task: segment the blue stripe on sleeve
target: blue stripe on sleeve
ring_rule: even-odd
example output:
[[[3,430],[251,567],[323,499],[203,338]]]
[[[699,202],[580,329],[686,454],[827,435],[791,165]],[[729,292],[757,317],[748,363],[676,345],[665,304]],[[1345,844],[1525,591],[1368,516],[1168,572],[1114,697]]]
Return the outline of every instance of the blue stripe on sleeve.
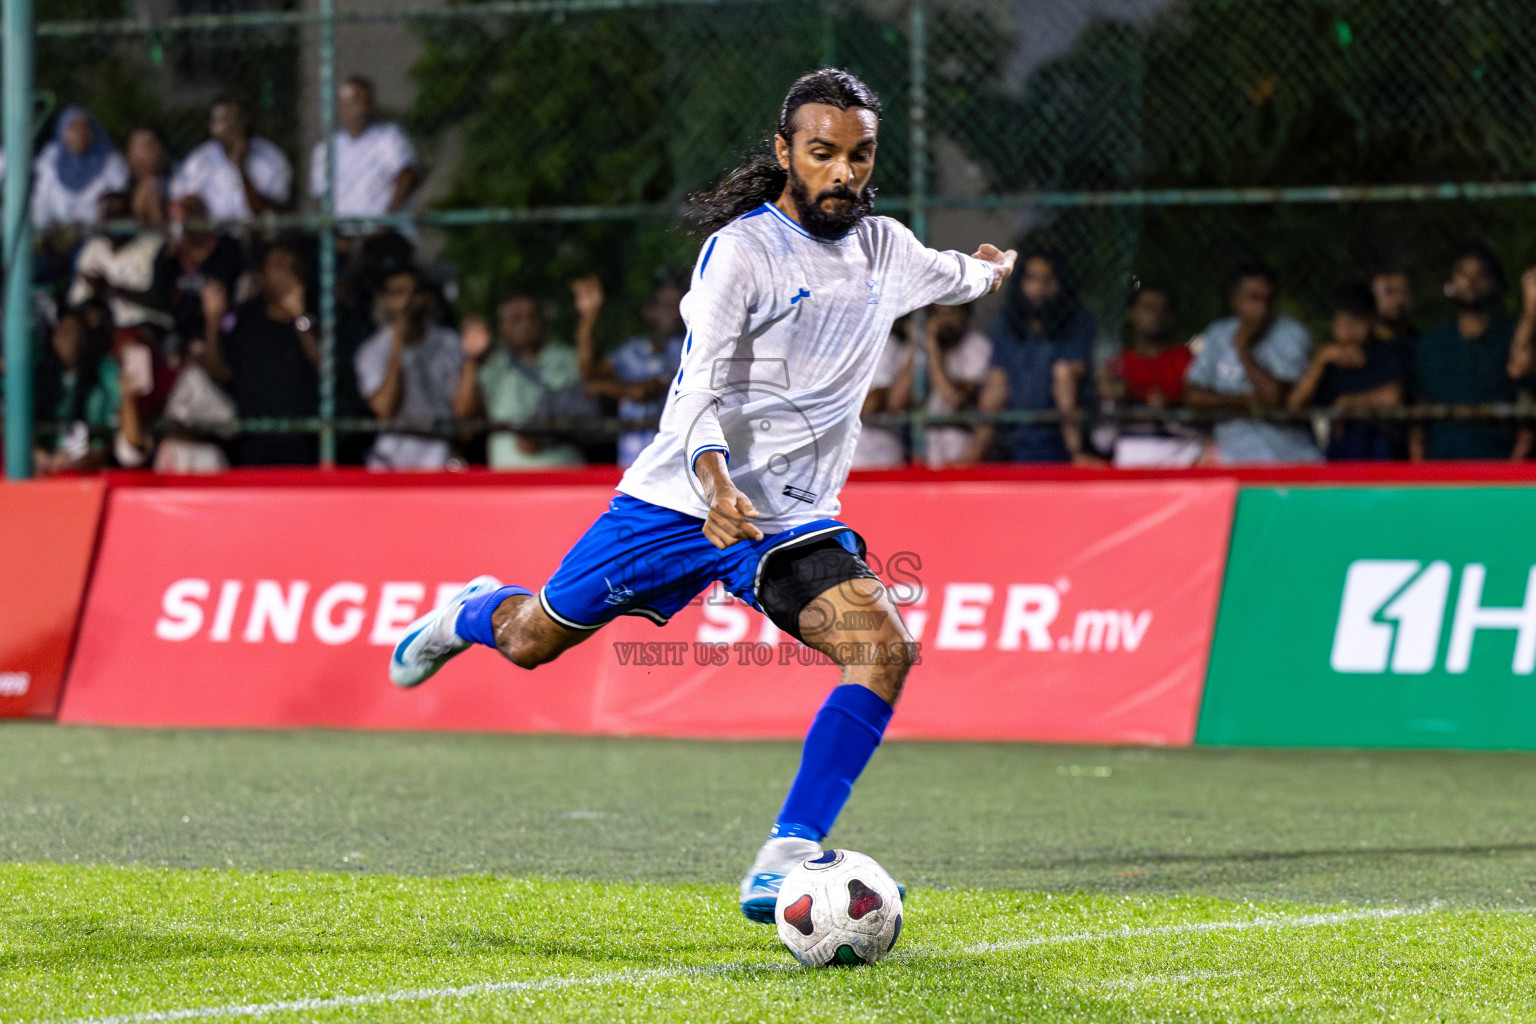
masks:
[[[710,451],[718,451],[722,452],[728,466],[730,459],[730,453],[727,447],[719,445],[705,445],[694,450],[689,460],[689,466],[691,471],[700,455]]]
[[[718,237],[712,237],[706,250],[700,268],[701,279],[707,269],[707,266],[715,246],[718,241]]]

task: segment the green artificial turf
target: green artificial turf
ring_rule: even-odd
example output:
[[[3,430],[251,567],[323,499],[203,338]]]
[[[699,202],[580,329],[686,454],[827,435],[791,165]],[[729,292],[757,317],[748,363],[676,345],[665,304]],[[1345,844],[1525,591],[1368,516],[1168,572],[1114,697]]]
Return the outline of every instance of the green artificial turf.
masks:
[[[0,723],[0,861],[137,864],[180,867],[315,869],[433,875],[485,872],[621,881],[729,883],[738,879],[767,829],[798,762],[798,745],[523,736],[329,732],[173,732],[95,729]],[[876,754],[831,839],[875,856],[907,883],[930,885],[1213,895],[1230,899],[1536,905],[1536,755],[1450,752],[1161,749],[985,744],[888,743]]]
[[[1409,908],[1389,917],[1288,905],[1238,905],[1210,899],[948,890],[916,893],[902,941],[891,958],[871,968],[806,970],[796,966],[767,930],[737,916],[727,887],[293,872],[244,872],[29,865],[0,868],[0,1019],[7,1021],[113,1020],[474,1021],[525,1019],[616,1021],[1050,1020],[1055,1021],[1515,1021],[1536,1017],[1536,916],[1513,912]]]
[[[474,735],[119,731],[17,723],[0,725],[0,1022],[250,1020],[296,1021],[549,1020],[1536,1021],[1536,822],[1536,755],[1495,753],[1193,750],[890,743],[878,753],[831,840],[874,855],[912,887],[902,939],[893,957],[871,969],[807,971],[734,908],[734,884],[763,835],[797,762],[797,745]]]

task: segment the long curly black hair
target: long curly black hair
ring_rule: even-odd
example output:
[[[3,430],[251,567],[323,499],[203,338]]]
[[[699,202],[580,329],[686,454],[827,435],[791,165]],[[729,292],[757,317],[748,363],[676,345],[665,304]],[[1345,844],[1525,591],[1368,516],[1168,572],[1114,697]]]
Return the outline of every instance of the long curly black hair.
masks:
[[[1019,273],[1007,285],[1001,317],[1020,341],[1031,336],[1031,321],[1039,320],[1046,336],[1053,339],[1061,337],[1081,307],[1073,277],[1063,251],[1051,245],[1039,244],[1025,249],[1016,263]],[[1037,307],[1028,300],[1023,291],[1023,273],[1028,262],[1034,260],[1044,261],[1052,267],[1058,284],[1058,294]]]
[[[709,234],[767,202],[774,202],[782,193],[788,178],[787,171],[779,167],[771,136],[749,154],[745,162],[730,172],[713,187],[689,197],[685,213],[691,225],[702,234]],[[882,106],[874,91],[856,76],[842,69],[825,68],[802,76],[793,83],[781,107],[776,134],[790,141],[793,135],[793,115],[802,106],[813,103],[830,105],[842,110],[858,107],[868,109],[879,118]],[[873,207],[873,188],[866,188],[859,201],[869,209]]]

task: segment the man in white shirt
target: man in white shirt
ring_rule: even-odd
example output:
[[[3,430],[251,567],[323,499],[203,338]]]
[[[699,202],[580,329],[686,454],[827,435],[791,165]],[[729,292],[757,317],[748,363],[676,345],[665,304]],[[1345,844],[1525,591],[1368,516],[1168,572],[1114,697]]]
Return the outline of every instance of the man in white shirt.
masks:
[[[992,342],[987,335],[970,327],[971,307],[934,305],[928,311],[924,347],[928,389],[925,411],[930,415],[943,415],[973,410],[990,373]],[[974,429],[963,425],[942,425],[925,428],[925,461],[931,469],[969,463],[973,452]],[[912,405],[915,367],[913,360],[908,358],[892,390],[891,403],[893,408],[904,411]]]
[[[1198,353],[1186,372],[1186,399],[1193,408],[1282,409],[1289,391],[1305,372],[1310,362],[1311,336],[1301,323],[1276,311],[1278,276],[1263,262],[1241,264],[1233,274],[1227,294],[1231,315],[1212,323],[1191,345]],[[1323,457],[1307,431],[1301,427],[1250,419],[1228,419],[1215,426],[1216,461],[1223,465],[1320,462]]]
[[[210,218],[216,222],[243,222],[268,211],[279,210],[289,205],[293,170],[279,147],[264,138],[252,135],[248,113],[237,99],[220,99],[211,108],[208,140],[193,150],[178,167],[170,182],[171,200],[194,194],[202,196]]]
[[[338,112],[342,128],[333,135],[336,159],[334,215],[341,217],[376,217],[394,214],[405,204],[417,182],[415,149],[399,124],[374,121],[374,88],[370,80],[360,76],[351,76],[338,89]],[[310,195],[317,199],[325,195],[327,147],[323,140],[314,146],[310,167]]]
[[[446,468],[452,455],[449,440],[433,434],[455,420],[473,415],[476,398],[476,366],[465,358],[457,332],[436,322],[436,304],[426,277],[414,268],[403,268],[385,278],[378,302],[388,321],[357,350],[353,361],[360,393],[377,417],[397,429],[380,432],[367,458],[368,467],[377,470],[440,470]]]
[[[801,766],[772,831],[742,883],[740,905],[748,919],[770,924],[782,880],[794,866],[815,855],[886,728],[916,649],[889,594],[864,562],[862,540],[835,517],[859,432],[859,411],[896,318],[928,303],[965,304],[1000,286],[1015,257],[985,244],[975,256],[927,249],[898,221],[869,215],[880,105],[870,88],[846,71],[827,69],[797,79],[781,108],[773,154],[760,154],[694,203],[707,237],[681,309],[689,332],[655,438],[625,474],[608,509],[575,545],[539,593],[480,576],[438,611],[413,622],[391,656],[390,675],[397,686],[415,686],[473,643],[488,645],[526,669],[551,660],[622,613],[664,622],[716,579],[791,635],[840,665],[842,684],[832,691],[806,736]]]

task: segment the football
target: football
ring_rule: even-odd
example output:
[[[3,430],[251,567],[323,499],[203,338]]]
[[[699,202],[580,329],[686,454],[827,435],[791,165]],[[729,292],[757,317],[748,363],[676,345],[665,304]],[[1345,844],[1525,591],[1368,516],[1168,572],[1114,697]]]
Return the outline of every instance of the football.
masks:
[[[903,902],[896,882],[874,859],[858,852],[830,849],[796,867],[785,877],[776,903],[775,916],[779,937],[801,964],[810,967],[871,965],[891,952],[902,929]]]

